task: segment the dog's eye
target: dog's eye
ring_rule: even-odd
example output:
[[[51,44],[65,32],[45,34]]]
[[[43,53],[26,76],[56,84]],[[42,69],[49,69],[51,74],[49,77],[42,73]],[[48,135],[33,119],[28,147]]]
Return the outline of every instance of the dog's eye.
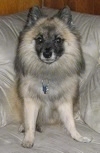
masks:
[[[56,43],[61,43],[62,41],[63,40],[59,37],[58,36],[55,40]]]
[[[38,43],[42,43],[43,41],[43,37],[42,36],[38,36],[36,39],[37,44]]]

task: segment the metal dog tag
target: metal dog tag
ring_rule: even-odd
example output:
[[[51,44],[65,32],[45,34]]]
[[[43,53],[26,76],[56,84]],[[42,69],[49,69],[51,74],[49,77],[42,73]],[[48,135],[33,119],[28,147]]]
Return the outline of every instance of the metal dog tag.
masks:
[[[46,80],[42,80],[42,92],[43,90],[44,94],[47,94],[49,90],[49,82]]]

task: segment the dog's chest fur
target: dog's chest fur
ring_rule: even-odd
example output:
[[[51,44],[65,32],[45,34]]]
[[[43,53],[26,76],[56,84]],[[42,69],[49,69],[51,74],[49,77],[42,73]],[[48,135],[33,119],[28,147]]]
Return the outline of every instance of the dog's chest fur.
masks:
[[[21,81],[22,81],[21,85],[22,89],[23,89],[25,90],[21,90],[22,94],[24,97],[39,98],[39,99],[44,101],[48,99],[48,100],[53,101],[54,101],[61,98],[65,93],[66,92],[66,88],[69,88],[66,86],[68,86],[68,82],[66,85],[66,81],[65,80],[61,81],[63,80],[59,80],[55,79],[56,80],[42,79],[34,78],[30,76],[26,76],[28,77],[23,77]]]
[[[30,76],[25,76],[27,77],[23,77],[21,81],[22,81],[21,86],[22,90],[21,91],[22,96],[29,98],[29,97],[33,99],[35,98],[39,99],[39,100],[44,102],[48,101],[48,100],[52,102],[57,101],[59,100],[67,94],[68,95],[71,91],[72,95],[74,91],[73,90],[73,84],[75,87],[75,82],[77,82],[77,80],[76,76],[71,77],[68,77],[64,79],[60,79],[60,80],[56,78],[57,79],[52,80],[46,79],[46,80],[44,79],[34,78]],[[43,85],[45,89],[47,85],[48,90],[47,93],[44,92],[43,87]],[[72,78],[74,77],[74,79]]]

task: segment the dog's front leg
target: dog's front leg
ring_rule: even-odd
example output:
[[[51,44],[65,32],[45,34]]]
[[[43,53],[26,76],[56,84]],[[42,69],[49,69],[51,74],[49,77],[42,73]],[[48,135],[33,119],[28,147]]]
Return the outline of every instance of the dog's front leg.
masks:
[[[61,121],[62,121],[69,132],[72,138],[80,142],[89,142],[92,140],[86,137],[81,136],[76,129],[76,128],[73,115],[73,106],[72,101],[69,102],[63,102],[58,105],[57,108],[60,115]]]
[[[34,142],[35,133],[36,123],[37,118],[38,114],[38,113],[40,106],[38,102],[34,102],[34,99],[29,98],[25,98],[24,101],[24,122],[25,130],[25,134],[22,144],[23,147],[27,148],[31,148],[33,146]]]

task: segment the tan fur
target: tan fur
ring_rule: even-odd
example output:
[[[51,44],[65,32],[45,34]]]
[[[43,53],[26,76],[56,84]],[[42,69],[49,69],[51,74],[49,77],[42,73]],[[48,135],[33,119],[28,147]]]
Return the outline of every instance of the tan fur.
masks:
[[[20,106],[19,101],[15,101],[15,108],[13,103],[12,102],[13,110],[16,112],[18,111],[19,113],[18,117],[15,112],[16,118],[19,118],[21,114],[21,108],[22,110],[22,119],[24,115],[25,136],[22,145],[25,147],[32,147],[32,146],[34,142],[35,131],[36,121],[40,126],[44,123],[46,123],[51,122],[53,117],[56,119],[61,120],[71,135],[73,139],[74,139],[81,142],[88,142],[91,140],[90,139],[83,137],[77,132],[73,116],[73,105],[76,101],[78,95],[79,81],[79,76],[78,72],[79,66],[78,68],[77,63],[80,63],[81,57],[82,57],[80,49],[80,42],[77,41],[77,37],[73,34],[65,24],[57,18],[52,19],[46,18],[42,18],[29,30],[25,32],[25,33],[19,47],[19,57],[21,57],[21,61],[24,66],[24,69],[27,74],[28,75],[17,74],[17,77],[20,78],[20,82],[18,88],[22,102]],[[38,57],[35,50],[35,42],[34,38],[39,34],[37,33],[45,33],[45,38],[46,36],[46,31],[47,30],[42,27],[47,27],[50,26],[54,26],[56,27],[55,32],[59,34],[64,40],[64,45],[65,51],[63,55],[55,62],[51,64],[47,64],[43,62],[40,61]],[[42,80],[47,80],[45,79],[49,80],[49,90],[48,94],[44,94],[42,88]],[[18,98],[16,94],[14,94],[15,99]]]
[[[15,81],[11,86],[8,92],[7,93],[8,100],[10,104],[10,109],[13,122],[15,122],[16,124],[16,122],[21,124],[23,121],[23,112],[22,114],[23,110],[22,104],[21,100],[18,95],[17,91],[17,87]]]

